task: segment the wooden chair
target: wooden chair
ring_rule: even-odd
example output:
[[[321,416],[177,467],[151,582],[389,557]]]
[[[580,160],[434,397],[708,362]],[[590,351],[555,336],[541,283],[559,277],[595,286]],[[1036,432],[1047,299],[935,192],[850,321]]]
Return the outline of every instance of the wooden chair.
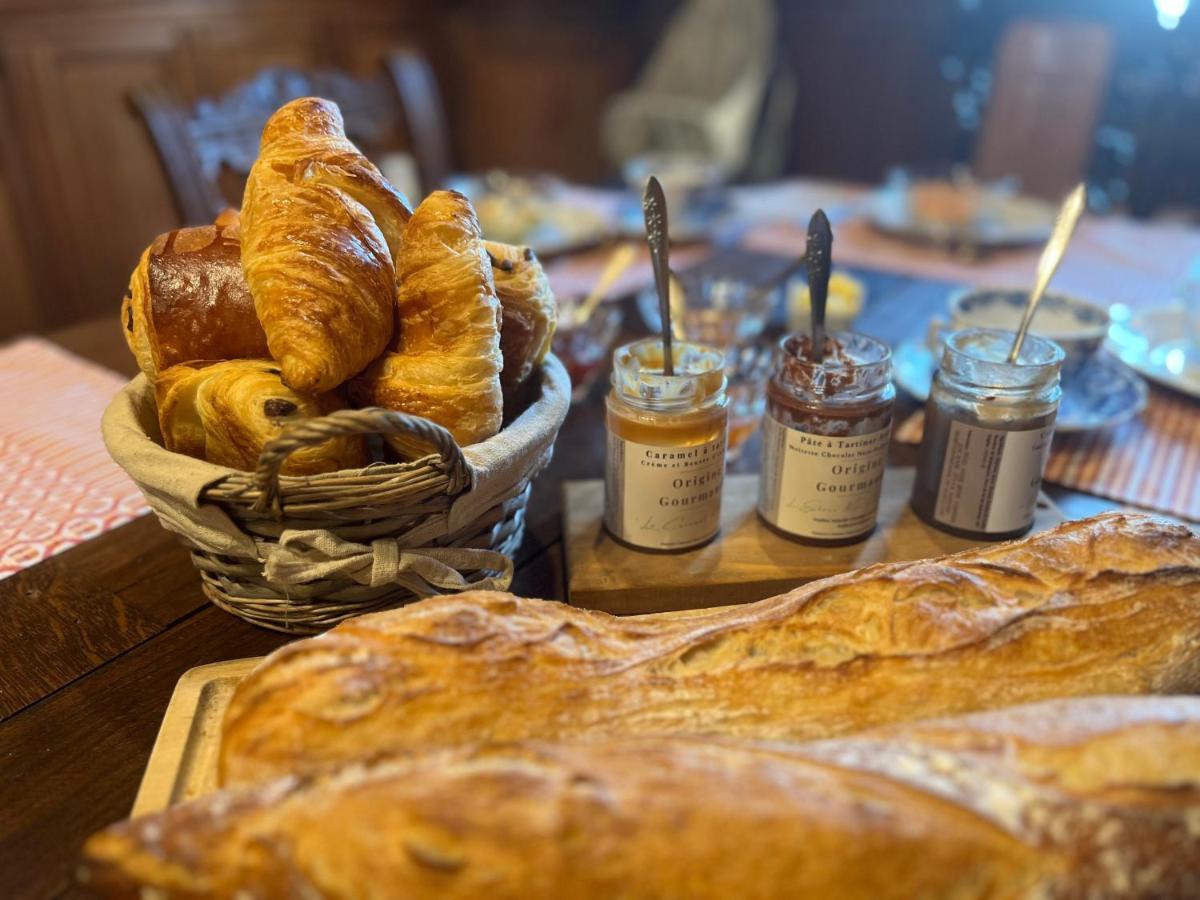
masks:
[[[268,117],[281,105],[300,96],[321,96],[339,103],[349,137],[378,162],[384,152],[407,146],[415,159],[420,187],[426,191],[442,184],[448,172],[448,145],[439,92],[427,59],[412,49],[401,49],[386,57],[379,77],[358,78],[331,69],[306,73],[280,68],[268,69],[218,99],[203,99],[193,104],[180,103],[169,90],[159,87],[140,89],[129,95],[132,106],[145,122],[165,171],[184,224],[208,223],[222,208],[239,206],[245,179],[257,155],[261,133]]]
[[[686,0],[675,13],[633,88],[616,96],[605,113],[602,130],[608,155],[619,164],[644,153],[698,155],[719,164],[727,175],[737,175],[747,166],[775,60],[776,11],[772,0]]]
[[[1025,192],[1058,199],[1083,177],[1092,148],[1096,118],[1106,90],[1113,51],[1113,38],[1107,26],[1095,22],[1018,20],[1005,31],[996,57],[991,98],[986,109],[972,167],[977,176],[987,179],[1017,176]]]

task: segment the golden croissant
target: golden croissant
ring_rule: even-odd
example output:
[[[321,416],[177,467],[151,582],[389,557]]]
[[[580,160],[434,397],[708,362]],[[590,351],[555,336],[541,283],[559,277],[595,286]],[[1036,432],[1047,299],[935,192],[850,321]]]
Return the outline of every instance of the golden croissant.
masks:
[[[277,364],[269,360],[237,360],[212,363],[197,362],[175,366],[162,372],[155,386],[160,427],[166,448],[238,470],[254,470],[264,445],[279,435],[288,424],[329,413],[344,406],[332,392],[314,397],[297,394],[282,383]],[[291,453],[280,470],[285,475],[302,475],[364,467],[368,462],[361,436],[338,437]]]
[[[266,123],[259,155],[247,180],[241,216],[243,266],[258,315],[267,336],[271,356],[279,361],[285,383],[301,393],[327,392],[360,371],[383,351],[394,331],[396,284],[395,258],[401,247],[404,225],[411,213],[404,199],[346,137],[337,105],[317,98],[302,98],[282,106]]]
[[[550,349],[556,324],[556,301],[545,273],[532,248],[485,241],[485,246],[491,263],[496,292],[502,311],[500,343],[503,360],[501,383],[505,392],[511,392],[521,385],[536,367],[541,364]]]
[[[122,306],[122,332],[141,369],[150,381],[155,381],[159,372],[172,366],[197,359],[227,359],[263,357],[268,354],[267,339],[258,320],[241,265],[240,238],[235,218],[224,213],[215,225],[178,229],[159,236],[141,255]]]
[[[429,195],[417,208],[404,231],[402,248],[397,258],[398,294],[398,331],[390,351],[351,384],[351,397],[362,405],[375,405],[424,417],[448,429],[461,446],[476,443],[497,434],[502,418],[500,328],[500,308],[476,216],[467,198],[455,191],[438,191]],[[415,450],[401,443],[396,448],[410,454]]]

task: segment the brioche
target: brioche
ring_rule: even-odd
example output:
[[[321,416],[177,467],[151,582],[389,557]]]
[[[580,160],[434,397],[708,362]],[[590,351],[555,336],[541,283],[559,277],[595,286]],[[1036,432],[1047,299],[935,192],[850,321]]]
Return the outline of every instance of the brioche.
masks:
[[[500,328],[500,309],[488,260],[473,209],[465,196],[453,191],[435,191],[419,205],[405,229],[396,271],[400,284],[397,301],[399,328],[390,350],[350,385],[351,397],[361,406],[378,406],[424,417],[448,429],[460,445],[474,444],[498,433],[502,419]],[[395,441],[394,446],[407,456],[416,452],[409,445]]]
[[[230,468],[249,471],[255,469],[263,446],[294,422],[323,415],[344,406],[335,394],[325,394],[314,398],[298,394],[281,383],[279,366],[270,360],[239,360],[178,365],[162,372],[155,388],[160,428],[166,448]],[[299,449],[288,456],[281,469],[283,475],[304,475],[363,467],[368,463],[364,441],[360,436],[344,436]]]
[[[87,842],[83,879],[101,896],[207,897],[272,896],[459,898],[936,898],[1196,897],[1200,888],[1200,698],[1111,698],[1058,701],[805,745],[671,738],[610,739],[578,744],[532,743],[426,751],[309,779],[294,777],[210,796],[157,815],[114,826]]]
[[[652,615],[624,619],[554,603],[485,592],[433,598],[400,609],[350,619],[322,636],[275,650],[236,690],[224,721],[219,765],[224,784],[313,771],[363,757],[433,745],[488,740],[683,733],[794,740],[835,736],[890,722],[998,707],[1045,698],[1091,694],[1187,693],[1200,687],[1200,540],[1186,528],[1146,516],[1112,514],[1071,523],[1030,538],[932,560],[875,566],[809,584],[784,595],[739,607],[678,617]]]
[[[315,98],[302,98],[286,104],[270,117],[264,129],[260,153],[249,174],[241,212],[242,257],[246,278],[273,357],[279,361],[285,383],[302,394],[329,391],[363,369],[384,350],[393,334],[396,292],[394,259],[400,251],[404,224],[411,214],[404,199],[345,136],[341,114],[335,103]]]
[[[496,292],[502,311],[500,346],[503,358],[503,368],[500,376],[502,388],[507,395],[518,388],[541,363],[550,349],[556,324],[557,310],[555,298],[546,275],[536,256],[530,248],[486,241],[484,245],[491,265]]]
[[[181,363],[202,359],[264,358],[268,352],[266,336],[256,316],[254,305],[241,266],[240,238],[236,220],[227,216],[211,226],[178,229],[159,236],[140,256],[121,309],[122,333],[141,370],[152,383],[160,371]]]

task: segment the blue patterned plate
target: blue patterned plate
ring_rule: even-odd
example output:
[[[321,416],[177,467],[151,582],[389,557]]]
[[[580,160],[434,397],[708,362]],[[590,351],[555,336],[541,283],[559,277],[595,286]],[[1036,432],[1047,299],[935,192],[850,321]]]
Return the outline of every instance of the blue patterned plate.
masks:
[[[1104,353],[1100,353],[1062,381],[1063,392],[1055,427],[1057,433],[1077,433],[1116,426],[1132,418],[1142,410],[1147,400],[1147,387],[1142,379],[1119,361]],[[895,348],[893,356],[894,378],[896,385],[919,401],[927,400],[936,364],[934,356],[922,342],[908,341]]]

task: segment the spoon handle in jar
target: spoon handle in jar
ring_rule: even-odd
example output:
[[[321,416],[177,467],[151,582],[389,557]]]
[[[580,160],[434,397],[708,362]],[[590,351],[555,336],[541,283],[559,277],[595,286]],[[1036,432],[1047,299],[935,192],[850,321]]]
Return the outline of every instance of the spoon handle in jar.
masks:
[[[831,266],[832,234],[829,221],[823,210],[818,209],[811,218],[808,229],[805,260],[807,268],[810,293],[811,317],[811,330],[813,361],[819,364],[823,360],[825,339],[825,317]]]
[[[665,375],[670,376],[674,374],[674,364],[672,348],[668,224],[666,200],[657,177],[651,176],[647,182],[643,198],[643,209],[647,239],[658,296],[662,327],[663,369]]]
[[[1050,237],[1039,259],[1034,283],[1008,358],[1010,364],[1016,362],[1036,308],[1061,262],[1066,249],[1085,206],[1086,193],[1085,185],[1081,183],[1068,196],[1061,207]]]

